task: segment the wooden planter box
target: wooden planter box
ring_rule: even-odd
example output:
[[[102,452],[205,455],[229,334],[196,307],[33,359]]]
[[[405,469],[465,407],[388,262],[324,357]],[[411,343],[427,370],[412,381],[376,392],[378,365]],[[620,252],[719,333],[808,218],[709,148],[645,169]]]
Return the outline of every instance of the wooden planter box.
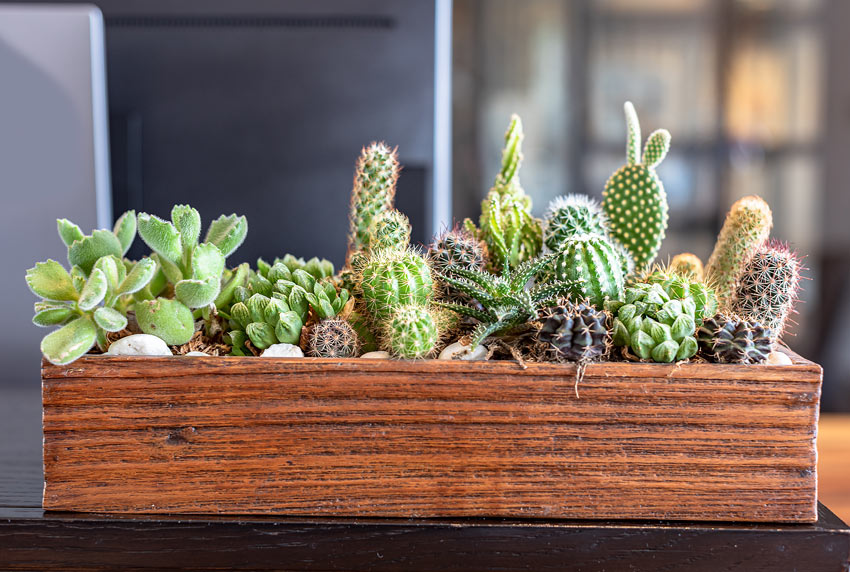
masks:
[[[89,356],[65,367],[43,365],[45,509],[100,512],[264,514],[405,517],[510,517],[805,522],[816,521],[816,436],[822,368],[795,355],[792,366],[676,365],[605,363],[590,365],[575,397],[573,365],[474,362],[302,359]]]

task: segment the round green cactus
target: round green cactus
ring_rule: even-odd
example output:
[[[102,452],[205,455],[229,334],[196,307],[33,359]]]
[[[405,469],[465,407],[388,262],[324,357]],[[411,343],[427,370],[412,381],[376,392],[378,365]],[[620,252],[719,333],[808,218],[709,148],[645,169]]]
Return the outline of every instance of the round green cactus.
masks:
[[[384,249],[374,254],[363,269],[360,287],[367,310],[374,320],[379,321],[386,320],[399,306],[410,305],[426,306],[433,296],[434,284],[429,266],[421,256],[412,250],[399,251],[392,249]]]
[[[628,129],[627,164],[615,172],[607,181],[603,195],[603,209],[608,218],[612,236],[628,250],[638,268],[645,268],[654,260],[665,236],[668,220],[668,207],[666,194],[662,183],[655,170],[667,154],[670,144],[670,135],[668,131],[660,129],[652,133],[647,140],[641,163],[640,144],[641,134],[637,115],[631,102],[625,102],[625,111]]]
[[[347,320],[335,317],[322,320],[311,328],[308,343],[308,354],[314,357],[343,358],[356,357],[358,353],[360,344],[356,331]]]
[[[383,213],[377,217],[370,232],[368,248],[369,251],[376,251],[385,248],[392,248],[398,250],[403,250],[407,248],[410,242],[411,228],[410,222],[406,216],[397,210],[393,209]]]
[[[622,295],[625,281],[622,264],[618,253],[610,241],[603,235],[583,234],[566,239],[559,250],[560,254],[556,258],[554,264],[546,270],[541,278],[543,282],[564,281],[575,283],[569,294],[576,300],[588,300],[591,305],[601,308],[606,299],[619,299]]]
[[[561,250],[565,242],[573,236],[584,234],[591,234],[606,235],[608,231],[607,226],[607,220],[599,204],[585,195],[577,194],[571,194],[564,196],[560,196],[551,201],[544,216],[545,225],[544,234],[544,242],[549,249],[556,252]]]
[[[433,317],[427,308],[415,305],[409,305],[397,308],[386,323],[383,339],[386,351],[395,356],[408,359],[424,358],[433,351],[438,339],[438,331]]]

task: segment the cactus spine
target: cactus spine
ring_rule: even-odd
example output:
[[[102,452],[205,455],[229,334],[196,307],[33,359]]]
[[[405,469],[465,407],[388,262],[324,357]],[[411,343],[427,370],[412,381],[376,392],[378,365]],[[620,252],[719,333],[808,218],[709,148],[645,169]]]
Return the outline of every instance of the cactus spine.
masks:
[[[704,278],[704,270],[703,265],[699,257],[691,253],[681,253],[674,256],[669,265],[669,270],[684,277],[697,281],[702,281]]]
[[[357,163],[351,199],[350,223],[347,260],[353,253],[368,249],[374,223],[384,212],[390,210],[393,204],[399,170],[396,149],[391,149],[384,143],[375,142],[363,148]]]
[[[603,195],[603,208],[608,218],[612,236],[627,249],[638,269],[646,268],[655,258],[665,235],[668,219],[668,207],[666,194],[662,183],[655,170],[667,154],[671,138],[668,131],[660,129],[652,133],[647,140],[642,161],[640,151],[641,133],[637,115],[631,102],[626,102],[624,106],[628,130],[627,149],[627,164],[615,172],[607,181]]]
[[[457,266],[466,270],[483,270],[485,262],[485,248],[483,244],[463,228],[456,228],[436,236],[428,248],[426,255],[428,262],[436,276],[437,287],[436,298],[442,301],[464,303],[469,302],[469,297],[441,279],[440,274],[447,272],[450,266]]]
[[[438,339],[438,330],[431,312],[425,306],[415,305],[397,307],[390,318],[386,323],[382,338],[384,342],[385,350],[395,356],[407,359],[423,358],[429,355],[434,349]]]
[[[309,334],[308,355],[315,357],[340,358],[348,358],[357,356],[360,344],[358,336],[355,330],[347,320],[340,318],[329,318],[321,321],[312,327]]]
[[[414,305],[427,306],[432,297],[434,286],[430,270],[425,260],[411,249],[403,250],[384,249],[374,254],[363,270],[360,286],[367,310],[375,321],[380,322],[390,317],[396,308],[406,305]]]
[[[608,239],[601,235],[584,234],[571,237],[562,244],[554,264],[544,271],[543,282],[566,281],[574,284],[569,293],[576,300],[588,300],[591,305],[601,308],[606,299],[619,299],[622,295],[625,282],[621,261],[618,254]]]
[[[544,243],[553,252],[560,252],[567,240],[577,235],[587,234],[608,235],[607,219],[600,206],[597,202],[584,195],[576,194],[571,194],[557,197],[551,201],[544,216]]]
[[[727,215],[705,270],[706,277],[715,287],[721,308],[728,309],[733,303],[737,279],[760,245],[767,240],[772,226],[772,213],[766,202],[758,196],[747,196],[735,202]]]
[[[801,264],[799,257],[788,249],[787,245],[775,241],[771,241],[762,245],[748,262],[738,280],[738,285],[733,298],[732,310],[741,316],[761,323],[771,331],[771,342],[774,343],[784,332],[788,318],[799,295]]]

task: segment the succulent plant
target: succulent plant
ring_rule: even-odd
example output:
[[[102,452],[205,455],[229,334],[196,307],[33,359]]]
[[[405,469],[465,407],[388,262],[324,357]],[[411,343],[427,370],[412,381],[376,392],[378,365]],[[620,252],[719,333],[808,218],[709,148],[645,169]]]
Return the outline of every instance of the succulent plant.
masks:
[[[669,269],[673,272],[690,279],[700,281],[704,281],[704,270],[703,265],[699,257],[691,253],[681,253],[674,256],[670,262]]]
[[[575,284],[569,293],[575,300],[586,299],[594,306],[601,308],[606,299],[619,299],[622,295],[625,281],[623,273],[622,260],[612,244],[604,235],[594,234],[583,234],[567,238],[559,249],[552,265],[544,268],[540,276],[540,283],[567,281]]]
[[[689,296],[679,299],[664,290],[661,284],[657,283],[652,284],[643,282],[626,288],[623,301],[610,301],[606,303],[606,309],[613,314],[613,344],[619,347],[629,347],[639,358],[664,363],[683,360],[691,357],[698,351],[697,342],[694,336],[696,325],[695,317],[696,305],[693,299]]]
[[[320,321],[310,329],[308,344],[308,355],[315,357],[340,358],[357,357],[360,345],[358,336],[355,330],[347,320],[342,318],[332,317]]]
[[[551,201],[544,216],[544,243],[553,252],[561,251],[567,240],[577,235],[594,234],[604,236],[608,234],[607,219],[599,204],[585,195],[577,194],[560,196]]]
[[[283,258],[277,258],[270,264],[261,258],[257,262],[257,273],[265,278],[269,278],[268,273],[274,265],[283,264],[290,273],[296,270],[302,270],[313,276],[317,280],[334,276],[334,267],[331,261],[314,257],[306,261],[302,258],[298,258],[290,254],[286,254]]]
[[[159,336],[168,343],[177,345],[188,342],[194,332],[194,328],[186,328],[183,320],[175,321],[172,309],[179,316],[186,316],[186,312],[176,308],[176,303],[183,304],[187,309],[204,308],[215,302],[221,291],[226,258],[243,242],[247,231],[247,222],[245,218],[234,215],[220,217],[211,223],[203,243],[199,243],[201,220],[198,211],[187,205],[176,205],[172,210],[170,222],[146,213],[138,215],[138,231],[141,238],[155,252],[154,256],[165,276],[174,288],[174,302],[158,297],[156,301],[146,301],[137,308],[137,319],[141,311],[143,318],[138,322],[143,332]]]
[[[229,321],[231,329],[225,336],[225,342],[232,346],[231,355],[253,355],[244,343],[249,340],[256,349],[261,350],[277,343],[299,344],[302,329],[306,316],[306,311],[296,302],[289,302],[294,296],[289,299],[281,293],[273,298],[257,293],[246,300],[235,303],[231,308]],[[292,290],[299,293],[300,288]]]
[[[727,309],[731,307],[734,299],[737,280],[756,251],[768,238],[772,224],[772,213],[767,203],[758,196],[747,196],[735,202],[727,215],[712,253],[705,268],[705,276],[715,287],[721,308]]]
[[[705,320],[697,333],[697,337],[700,348],[706,356],[713,361],[724,363],[753,364],[765,362],[772,349],[771,330],[756,321],[743,319],[737,316],[721,313]]]
[[[626,248],[639,269],[647,267],[655,258],[665,236],[668,219],[668,207],[666,194],[662,183],[655,170],[667,154],[670,144],[670,133],[662,128],[652,133],[647,140],[642,159],[640,149],[641,133],[637,115],[631,102],[626,102],[624,106],[628,130],[627,151],[627,164],[615,172],[606,183],[602,205],[608,220],[612,236]]]
[[[785,330],[786,324],[799,295],[802,264],[798,256],[784,244],[776,241],[768,241],[759,248],[746,264],[743,271],[738,278],[738,283],[731,306],[735,313],[747,319],[759,322],[771,331],[771,340],[775,343]]]
[[[458,266],[449,266],[446,272],[441,275],[441,279],[458,290],[465,293],[477,302],[476,306],[452,303],[434,302],[439,306],[478,320],[479,324],[472,333],[471,347],[479,345],[487,336],[508,331],[527,322],[537,315],[538,309],[561,296],[567,294],[576,287],[576,282],[554,282],[536,286],[530,289],[526,287],[531,278],[546,266],[553,263],[558,254],[554,253],[525,261],[513,270],[504,270],[502,275],[498,276],[485,271],[464,269]]]
[[[408,305],[427,306],[433,297],[434,284],[429,266],[422,256],[412,250],[383,249],[373,254],[363,270],[360,286],[366,309],[374,322],[379,323],[389,318],[397,308]]]
[[[469,302],[469,297],[442,280],[439,275],[447,272],[448,268],[455,265],[468,270],[483,270],[485,263],[485,245],[463,228],[459,227],[444,232],[434,238],[427,250],[426,257],[432,269],[436,274],[435,278],[437,283],[436,298],[443,301],[464,303]]]
[[[391,248],[397,250],[404,250],[410,245],[411,227],[408,218],[402,213],[395,209],[391,209],[384,212],[375,219],[370,234],[368,246],[368,252],[375,252],[384,248]]]
[[[539,314],[542,325],[537,334],[539,341],[547,344],[557,359],[582,362],[604,357],[611,344],[611,336],[607,326],[608,315],[584,302],[575,303],[566,301],[558,305],[542,310]]]
[[[650,284],[659,284],[672,299],[682,300],[689,299],[693,301],[694,307],[694,317],[697,322],[701,321],[715,314],[718,308],[718,302],[714,289],[703,281],[695,280],[680,274],[668,268],[656,270],[644,277],[643,281]]]
[[[396,189],[399,167],[396,149],[390,149],[385,143],[374,142],[363,149],[357,163],[351,199],[347,264],[353,253],[368,249],[375,221],[384,213],[392,208]]]
[[[542,246],[542,233],[541,222],[531,215],[531,199],[521,187],[518,173],[522,158],[521,147],[523,136],[521,119],[516,115],[512,115],[510,124],[505,136],[505,146],[503,150],[501,168],[494,185],[482,203],[482,212],[478,230],[470,219],[463,222],[466,230],[485,242],[490,258],[490,268],[497,273],[506,268],[510,269],[527,260],[533,259],[540,253]]]
[[[357,334],[360,344],[360,353],[366,353],[378,350],[378,340],[372,331],[370,322],[367,316],[361,311],[354,309],[348,315],[347,322],[352,326]]]
[[[434,318],[427,307],[419,305],[405,305],[395,309],[390,318],[385,324],[384,332],[381,337],[383,341],[384,349],[394,356],[407,359],[424,358],[433,352],[439,337]]]
[[[112,231],[102,229],[93,231],[91,235],[84,235],[79,227],[67,219],[58,219],[57,224],[60,237],[68,249],[67,256],[69,265],[79,267],[87,277],[97,261],[104,256],[113,256],[120,259],[124,256],[131,246],[136,234],[137,221],[135,211],[131,210],[123,214],[116,222]]]

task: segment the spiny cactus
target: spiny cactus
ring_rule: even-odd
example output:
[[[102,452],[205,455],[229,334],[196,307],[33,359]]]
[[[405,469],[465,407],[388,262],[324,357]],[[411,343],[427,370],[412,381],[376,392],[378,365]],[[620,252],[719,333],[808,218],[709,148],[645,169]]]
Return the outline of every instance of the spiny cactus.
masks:
[[[386,211],[376,218],[373,225],[370,233],[368,250],[374,252],[384,248],[392,248],[398,250],[404,250],[410,245],[411,227],[408,219],[404,214],[394,209]]]
[[[652,133],[647,140],[642,161],[640,151],[641,133],[637,115],[631,102],[626,102],[624,106],[628,130],[627,153],[627,164],[615,172],[607,182],[603,194],[603,208],[608,218],[612,236],[629,251],[637,268],[645,268],[654,260],[665,236],[668,219],[668,204],[663,185],[655,170],[667,154],[670,144],[670,133],[662,128]]]
[[[606,354],[611,343],[611,335],[607,328],[608,315],[584,302],[575,303],[566,301],[558,305],[542,310],[539,314],[542,325],[537,334],[538,339],[549,346],[551,352],[558,360],[577,361],[582,362],[600,358]]]
[[[489,264],[492,270],[497,273],[516,266],[539,255],[542,247],[542,223],[531,215],[531,199],[521,187],[518,174],[522,158],[521,147],[523,136],[521,119],[516,115],[512,115],[510,124],[505,136],[505,146],[503,150],[501,168],[494,185],[482,203],[482,213],[480,219],[480,231],[469,218],[463,222],[466,230],[485,242],[490,256]]]
[[[237,302],[231,308],[229,321],[231,329],[225,336],[225,342],[232,346],[231,355],[253,355],[244,343],[249,340],[254,347],[261,350],[277,343],[299,344],[306,312],[295,304],[291,304],[285,295],[270,297],[259,294],[254,294],[244,302]]]
[[[544,242],[549,249],[554,252],[560,251],[567,240],[577,235],[589,234],[608,235],[607,219],[599,204],[585,195],[577,194],[571,194],[557,197],[551,201],[544,216]]]
[[[715,287],[721,308],[728,309],[732,306],[738,278],[761,244],[767,240],[772,226],[772,213],[767,203],[758,196],[747,196],[735,202],[727,215],[705,270],[706,277]]]
[[[340,358],[349,358],[358,356],[360,344],[356,331],[347,320],[335,317],[321,320],[310,329],[308,344],[308,355],[315,357]]]
[[[395,194],[399,168],[396,149],[391,149],[384,143],[375,142],[363,148],[357,163],[351,199],[350,216],[350,224],[347,261],[354,252],[367,250],[374,223],[382,214],[392,208]]]
[[[674,256],[670,262],[669,269],[673,272],[690,279],[701,281],[704,279],[704,270],[703,265],[699,257],[691,253],[681,253]]]
[[[407,305],[396,308],[387,322],[381,337],[383,341],[384,349],[394,356],[407,359],[424,358],[433,352],[438,339],[438,331],[434,318],[427,307],[418,305]]]
[[[561,296],[567,294],[576,287],[576,282],[555,282],[536,286],[530,289],[525,287],[531,278],[546,266],[553,263],[558,254],[550,254],[526,261],[511,271],[505,270],[500,277],[485,271],[464,269],[458,266],[449,266],[441,276],[442,280],[477,301],[480,307],[436,301],[437,305],[480,321],[472,334],[472,347],[476,346],[489,336],[498,333],[508,331],[527,322],[537,315],[538,309]]]
[[[541,282],[566,281],[576,284],[570,291],[570,295],[577,300],[586,299],[594,306],[601,308],[606,299],[619,299],[622,295],[625,281],[620,257],[611,243],[605,236],[597,234],[584,234],[570,237],[561,245],[553,264],[541,273]]]
[[[761,323],[771,331],[771,341],[775,343],[785,330],[787,321],[799,296],[801,265],[799,257],[784,244],[777,241],[769,241],[761,246],[747,263],[738,279],[738,285],[733,297],[732,310],[741,316]]]
[[[138,216],[138,233],[143,240],[155,253],[155,258],[169,282],[174,285],[174,300],[189,309],[204,308],[215,302],[220,293],[226,258],[243,242],[247,232],[247,222],[245,218],[234,215],[220,217],[211,223],[203,243],[199,243],[201,220],[197,210],[187,205],[177,205],[172,209],[170,222],[144,212]],[[162,308],[176,308],[176,304],[159,298],[160,303],[148,301],[137,309],[137,317],[142,313],[139,325],[143,332],[159,336],[168,343],[177,345],[188,342],[194,332],[193,328],[175,327],[186,325],[181,322],[177,325],[171,318],[171,312],[162,312]],[[178,314],[185,316],[185,312],[179,310]]]
[[[608,301],[604,307],[614,316],[613,325],[613,344],[619,347],[629,347],[639,358],[662,363],[666,363],[687,359],[693,356],[698,348],[694,335],[696,328],[696,305],[692,297],[687,296],[679,300],[669,292],[665,291],[661,284],[638,283],[626,289],[622,301]]]
[[[754,364],[766,362],[772,346],[770,329],[753,320],[746,320],[734,315],[720,313],[704,321],[697,333],[697,337],[700,348],[705,356],[713,361],[723,363]]]
[[[389,318],[398,307],[408,305],[427,306],[433,296],[434,284],[428,264],[419,254],[412,250],[383,249],[373,254],[363,270],[360,286],[367,311],[375,322],[381,322]]]
[[[436,274],[437,289],[436,296],[440,301],[465,303],[469,301],[468,296],[440,279],[440,274],[446,273],[450,266],[457,266],[469,270],[483,270],[485,263],[485,248],[482,242],[461,227],[452,230],[448,230],[435,237],[428,247],[426,257],[432,269]]]

